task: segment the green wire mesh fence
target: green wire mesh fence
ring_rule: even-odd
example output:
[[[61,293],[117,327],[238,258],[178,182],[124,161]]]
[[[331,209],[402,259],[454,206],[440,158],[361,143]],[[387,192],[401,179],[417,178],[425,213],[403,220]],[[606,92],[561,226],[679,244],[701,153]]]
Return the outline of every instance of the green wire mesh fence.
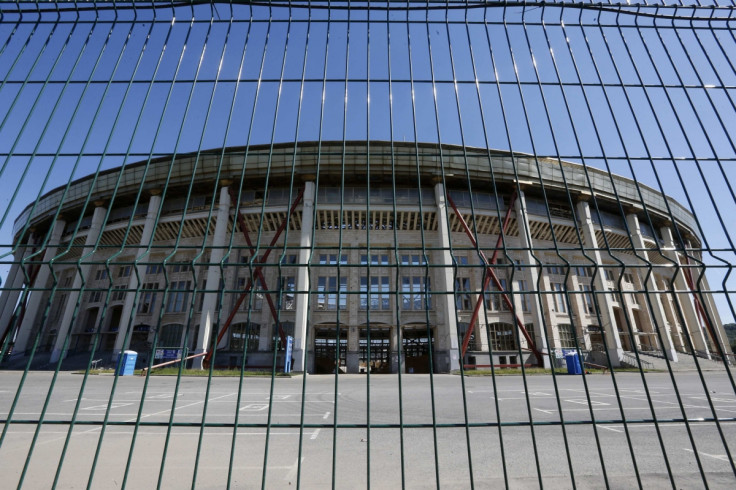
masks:
[[[7,487],[358,487],[733,487],[736,412],[733,242],[736,94],[734,6],[729,2],[412,2],[283,1],[0,2],[0,424],[0,474]]]

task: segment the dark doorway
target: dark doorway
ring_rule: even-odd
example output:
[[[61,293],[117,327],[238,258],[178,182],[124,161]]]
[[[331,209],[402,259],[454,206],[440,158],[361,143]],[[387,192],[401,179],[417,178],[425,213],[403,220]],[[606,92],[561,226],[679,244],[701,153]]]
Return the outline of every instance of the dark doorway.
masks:
[[[428,336],[428,330],[426,326],[419,326],[415,327],[404,327],[403,332],[402,346],[404,355],[405,369],[405,373],[431,373],[430,353],[433,349],[434,341],[433,330],[429,329],[430,336]]]

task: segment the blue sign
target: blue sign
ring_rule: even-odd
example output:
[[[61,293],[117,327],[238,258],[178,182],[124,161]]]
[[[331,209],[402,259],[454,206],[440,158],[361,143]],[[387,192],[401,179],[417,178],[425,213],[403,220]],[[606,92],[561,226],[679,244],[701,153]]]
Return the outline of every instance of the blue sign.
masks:
[[[155,359],[176,359],[180,358],[182,353],[182,349],[156,349],[155,354]]]
[[[285,359],[284,372],[287,373],[291,372],[291,361],[293,348],[293,344],[294,338],[291,336],[287,336],[286,346]]]

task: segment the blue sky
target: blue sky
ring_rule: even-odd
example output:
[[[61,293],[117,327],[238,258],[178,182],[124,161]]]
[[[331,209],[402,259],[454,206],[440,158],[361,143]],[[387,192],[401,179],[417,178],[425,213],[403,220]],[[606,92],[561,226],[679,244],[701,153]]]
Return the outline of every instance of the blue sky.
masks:
[[[298,10],[253,8],[254,23],[229,22],[230,8],[219,5],[212,26],[207,22],[190,23],[190,9],[178,9],[173,24],[170,10],[140,11],[138,24],[128,23],[131,13],[120,13],[115,24],[110,13],[102,12],[96,25],[91,14],[82,14],[83,23],[20,23],[7,14],[0,26],[0,179],[5,190],[0,197],[0,243],[7,251],[14,217],[39,194],[89,173],[158,155],[235,145],[293,141],[359,139],[455,143],[555,156],[611,170],[667,193],[696,212],[705,243],[727,263],[735,263],[732,227],[736,208],[733,195],[736,122],[734,101],[736,42],[728,29],[707,30],[708,25],[608,13],[594,10],[497,8],[466,11],[373,12],[315,11]],[[712,288],[720,290],[727,269],[712,269],[708,275]],[[733,319],[722,294],[718,303],[724,321]],[[197,7],[197,13],[209,18],[209,7]],[[243,19],[246,7],[236,7],[235,16]],[[734,292],[736,285],[730,278],[726,288]],[[8,266],[1,265],[0,276],[4,278]]]

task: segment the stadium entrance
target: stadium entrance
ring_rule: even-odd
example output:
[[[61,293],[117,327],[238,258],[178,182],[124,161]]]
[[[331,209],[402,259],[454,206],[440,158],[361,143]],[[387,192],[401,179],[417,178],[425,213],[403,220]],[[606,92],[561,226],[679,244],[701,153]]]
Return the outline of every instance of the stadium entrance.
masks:
[[[402,346],[406,373],[430,373],[430,353],[434,346],[434,329],[429,329],[431,337],[427,336],[428,329],[426,325],[412,325],[403,327],[403,333]]]

